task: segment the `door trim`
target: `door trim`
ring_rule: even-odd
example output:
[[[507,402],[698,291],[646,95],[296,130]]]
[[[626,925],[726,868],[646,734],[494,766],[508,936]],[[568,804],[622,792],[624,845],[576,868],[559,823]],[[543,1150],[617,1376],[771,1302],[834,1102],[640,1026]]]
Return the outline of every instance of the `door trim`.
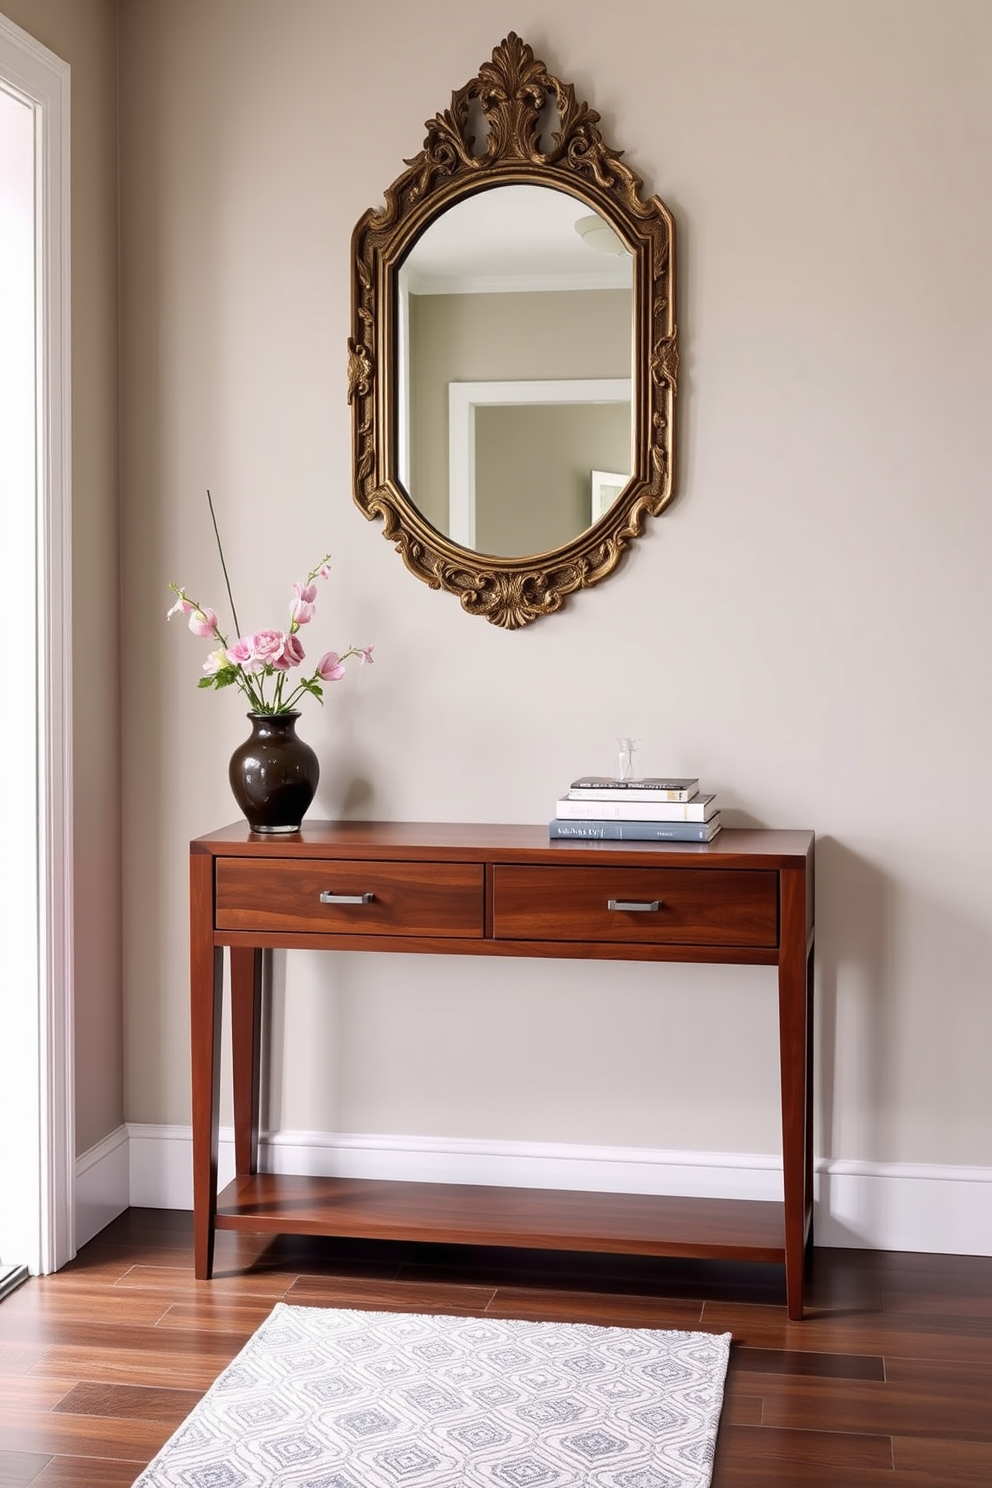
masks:
[[[36,302],[35,324],[37,437],[36,486],[36,610],[38,729],[37,792],[38,1009],[36,1050],[32,1051],[37,1080],[37,1144],[40,1172],[36,1253],[16,1258],[42,1274],[56,1270],[75,1255],[74,1181],[75,1177],[74,1073],[71,612],[70,66],[19,27],[0,14],[0,74],[6,90],[19,96],[33,109],[35,120]]]

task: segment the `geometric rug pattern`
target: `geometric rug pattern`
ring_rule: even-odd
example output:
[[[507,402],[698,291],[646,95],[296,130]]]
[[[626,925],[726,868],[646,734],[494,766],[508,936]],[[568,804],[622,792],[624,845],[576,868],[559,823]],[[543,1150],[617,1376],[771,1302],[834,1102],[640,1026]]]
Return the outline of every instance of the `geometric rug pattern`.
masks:
[[[472,1317],[447,1317],[278,1305],[140,1477],[133,1488],[581,1488],[706,1488],[710,1483],[731,1335]]]

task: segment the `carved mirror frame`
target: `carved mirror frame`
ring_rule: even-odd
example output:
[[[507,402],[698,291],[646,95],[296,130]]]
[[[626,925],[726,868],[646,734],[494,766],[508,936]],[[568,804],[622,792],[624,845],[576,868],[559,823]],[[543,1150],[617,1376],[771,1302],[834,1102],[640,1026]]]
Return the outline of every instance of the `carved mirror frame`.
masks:
[[[465,610],[512,630],[560,609],[570,593],[597,583],[613,572],[630,542],[642,533],[647,515],[657,516],[672,498],[674,411],[678,357],[674,304],[674,223],[660,198],[641,199],[642,181],[601,137],[599,113],[576,99],[573,86],[554,77],[521,39],[511,32],[470,82],[452,94],[451,107],[427,122],[424,147],[386,191],[382,210],[370,209],[357,224],[352,239],[353,334],[349,339],[348,399],[352,407],[354,499],[368,519],[383,518],[383,536],[394,542],[410,571],[430,586],[456,594]],[[483,189],[506,184],[530,184],[560,188],[604,217],[620,235],[633,256],[633,305],[632,476],[622,493],[601,518],[570,542],[547,553],[524,557],[492,557],[459,546],[425,520],[398,478],[396,414],[397,270],[410,248],[436,218],[455,203]]]

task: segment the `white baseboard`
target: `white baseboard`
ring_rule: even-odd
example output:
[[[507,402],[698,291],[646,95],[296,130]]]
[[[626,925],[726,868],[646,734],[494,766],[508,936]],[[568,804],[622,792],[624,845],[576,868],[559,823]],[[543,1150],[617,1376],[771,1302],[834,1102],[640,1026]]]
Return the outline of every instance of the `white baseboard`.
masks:
[[[190,1127],[170,1125],[150,1125],[129,1123],[127,1129],[129,1136],[130,1197],[132,1206],[142,1208],[192,1210],[192,1136]],[[233,1129],[221,1129],[218,1158],[218,1183],[221,1188],[234,1176]]]
[[[647,1149],[286,1131],[262,1138],[259,1163],[265,1171],[302,1174],[707,1197],[774,1199],[781,1198],[781,1158],[774,1155],[675,1151]],[[992,1168],[850,1161],[823,1158],[817,1162],[815,1236],[819,1245],[954,1254],[992,1255]],[[130,1203],[137,1207],[188,1209],[192,1208],[192,1148],[190,1127],[128,1124]],[[218,1175],[223,1186],[233,1175],[233,1131],[220,1130]]]
[[[129,1134],[127,1127],[123,1125],[75,1160],[75,1241],[77,1249],[91,1239],[130,1205]]]
[[[925,1164],[888,1164],[830,1159],[817,1164],[815,1235],[819,1245],[951,1254],[992,1255],[992,1168]]]

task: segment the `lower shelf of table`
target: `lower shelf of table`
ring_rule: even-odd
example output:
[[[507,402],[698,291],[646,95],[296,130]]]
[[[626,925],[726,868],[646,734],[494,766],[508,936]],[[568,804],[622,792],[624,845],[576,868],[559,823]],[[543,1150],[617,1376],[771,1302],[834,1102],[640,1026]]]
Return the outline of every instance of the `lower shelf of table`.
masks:
[[[784,1263],[784,1205],[776,1202],[664,1197],[549,1190],[255,1174],[234,1179],[218,1196],[217,1229],[258,1233],[301,1234],[578,1251]]]

